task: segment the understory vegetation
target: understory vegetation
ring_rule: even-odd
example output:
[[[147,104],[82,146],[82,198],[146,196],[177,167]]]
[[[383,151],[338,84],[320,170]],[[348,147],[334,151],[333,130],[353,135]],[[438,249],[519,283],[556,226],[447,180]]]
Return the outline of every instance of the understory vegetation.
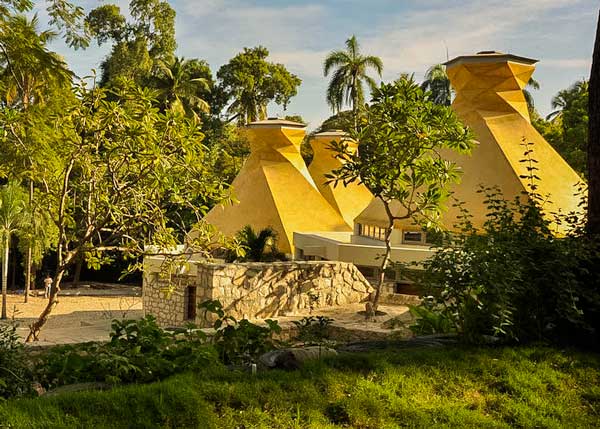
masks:
[[[179,375],[159,383],[121,387],[105,392],[90,392],[11,401],[0,404],[0,427],[21,428],[104,427],[271,428],[319,428],[474,427],[502,428],[507,427],[595,427],[600,417],[600,359],[597,355],[541,347],[461,348],[443,349],[428,348],[379,351],[361,354],[349,353],[306,364],[301,370],[289,372],[276,370],[256,375],[214,367],[190,374]]]

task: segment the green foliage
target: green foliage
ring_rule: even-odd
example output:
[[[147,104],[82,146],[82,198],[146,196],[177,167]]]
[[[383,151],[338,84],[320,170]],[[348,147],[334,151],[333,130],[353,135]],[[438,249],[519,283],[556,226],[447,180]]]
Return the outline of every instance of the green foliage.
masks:
[[[235,117],[243,124],[267,118],[267,105],[271,102],[282,105],[285,109],[291,98],[297,94],[297,87],[301,84],[301,79],[291,73],[281,64],[272,63],[267,61],[269,52],[263,45],[253,48],[246,48],[218,70],[217,75],[219,83],[218,89],[223,106],[229,105],[226,112]]]
[[[597,244],[582,236],[583,221],[574,214],[556,214],[554,219],[548,219],[543,213],[543,199],[536,193],[534,161],[529,158],[531,191],[511,202],[504,199],[497,189],[482,189],[487,207],[487,219],[482,230],[477,230],[470,222],[470,216],[465,210],[458,228],[424,265],[423,283],[433,294],[433,302],[422,317],[429,317],[431,310],[452,323],[448,331],[458,331],[467,342],[481,342],[487,336],[494,336],[506,341],[526,342],[540,340],[571,341],[592,345],[597,332],[600,309],[600,293],[597,289],[598,273],[593,268],[600,255]],[[573,231],[566,237],[556,237],[551,221],[567,223]],[[531,148],[526,144],[526,157],[531,155]]]
[[[261,230],[256,233],[250,225],[246,225],[243,229],[238,232],[235,237],[240,246],[236,253],[231,252],[226,259],[230,262],[236,260],[240,262],[268,262],[280,260],[286,260],[285,255],[277,250],[277,233],[272,228],[268,227]]]
[[[298,333],[297,331],[296,339],[308,345],[315,344],[319,345],[326,344],[331,335],[330,328],[334,320],[325,316],[308,316],[296,321],[291,322],[296,326]]]
[[[579,175],[583,177],[587,176],[588,114],[588,82],[584,80],[575,83],[567,89],[560,91],[552,100],[552,107],[556,110],[549,114],[546,120],[535,116],[531,122],[544,137],[559,153]]]
[[[27,365],[24,347],[16,331],[16,324],[0,324],[0,400],[12,397],[24,395],[31,393],[31,377],[30,370]]]
[[[183,329],[170,333],[161,329],[150,315],[149,316],[140,320],[113,321],[110,343],[102,344],[88,344],[72,346],[57,346],[35,358],[36,377],[44,386],[49,388],[67,384],[98,381],[113,384],[156,381],[177,373],[188,371],[198,371],[217,362],[217,356],[213,348],[206,345],[206,337],[201,331],[193,329]]]
[[[101,82],[103,86],[120,86],[123,79],[132,80],[139,85],[148,85],[153,71],[160,61],[170,63],[174,58],[176,46],[175,35],[175,11],[167,1],[155,0],[131,0],[129,4],[129,10],[132,20],[128,22],[122,14],[119,7],[115,5],[103,5],[91,11],[86,18],[86,24],[92,36],[101,44],[112,41],[113,45],[111,52],[103,62],[101,66],[102,71]]]
[[[179,428],[312,428],[316,429],[351,428],[372,429],[406,427],[487,428],[542,427],[549,428],[597,426],[600,395],[600,362],[597,355],[570,350],[542,348],[434,348],[429,347],[414,349],[389,349],[360,354],[350,353],[308,363],[299,371],[269,371],[250,378],[247,373],[211,368],[192,374],[178,375],[162,382],[146,385],[132,385],[103,392],[85,392],[0,403],[0,421],[11,428],[152,427]]]
[[[247,319],[237,320],[233,317],[225,314],[222,304],[216,300],[209,300],[200,304],[199,308],[216,316],[213,326],[215,332],[211,339],[212,343],[217,350],[222,361],[226,364],[240,364],[244,365],[255,362],[260,355],[275,348],[280,343],[272,337],[282,331],[276,320],[265,319],[266,326],[261,326],[251,323]]]
[[[374,90],[372,102],[358,126],[358,130],[350,130],[350,137],[359,142],[361,150],[354,153],[344,140],[332,146],[344,162],[342,167],[332,173],[329,178],[335,183],[351,183],[359,180],[378,198],[389,205],[395,199],[403,209],[397,218],[413,218],[417,221],[433,224],[438,220],[442,202],[448,197],[448,186],[458,180],[460,172],[455,164],[444,159],[440,151],[447,149],[468,153],[472,146],[472,133],[458,119],[451,109],[429,101],[424,91],[411,78],[399,80],[391,84],[383,84]]]
[[[430,297],[425,297],[421,305],[417,306],[409,306],[409,310],[415,321],[410,327],[410,330],[417,335],[431,335],[436,334],[451,333],[455,331],[452,320],[447,313],[444,308],[440,308]]]
[[[365,56],[360,53],[360,48],[355,35],[346,40],[346,50],[342,51],[333,51],[327,55],[324,61],[323,68],[324,75],[327,76],[332,72],[332,76],[328,85],[326,97],[327,102],[335,113],[340,113],[344,104],[352,106],[353,116],[356,116],[358,110],[362,108],[365,99],[364,94],[364,82],[366,82],[371,89],[375,88],[376,84],[373,78],[367,75],[368,69],[373,68],[380,77],[384,66],[380,57],[372,56]]]
[[[442,64],[436,64],[428,69],[425,75],[425,79],[421,84],[422,89],[429,92],[429,97],[434,103],[447,106],[451,105],[452,90],[451,88],[450,81],[446,73],[446,67]]]

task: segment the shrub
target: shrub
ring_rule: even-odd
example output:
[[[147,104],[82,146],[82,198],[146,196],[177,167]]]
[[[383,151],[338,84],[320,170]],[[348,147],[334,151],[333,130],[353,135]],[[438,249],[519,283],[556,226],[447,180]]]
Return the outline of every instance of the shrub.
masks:
[[[190,370],[199,370],[217,362],[217,357],[213,348],[206,344],[206,336],[200,331],[191,329],[183,329],[172,332],[163,331],[152,316],[139,320],[112,321],[111,341],[105,344],[91,344],[55,347],[39,356],[36,363],[38,380],[47,387],[52,387],[72,383],[100,381],[112,384],[135,382],[149,382],[162,379],[173,374]]]
[[[509,341],[560,340],[581,340],[588,343],[597,339],[597,322],[600,311],[600,276],[594,267],[600,260],[600,249],[594,241],[585,237],[581,226],[583,221],[574,214],[555,214],[555,222],[568,226],[570,233],[564,237],[557,237],[552,230],[552,224],[542,213],[544,199],[536,193],[535,161],[527,158],[531,191],[510,203],[494,188],[479,189],[486,195],[487,218],[482,231],[476,230],[470,222],[470,216],[464,209],[457,233],[448,235],[444,243],[440,245],[432,258],[425,262],[420,281],[435,296],[424,310],[432,311],[450,322],[449,330],[457,330],[467,342],[478,342],[490,335]],[[418,325],[426,323],[421,316]],[[531,150],[526,143],[528,157]]]
[[[274,334],[280,333],[281,329],[277,321],[266,319],[265,322],[267,326],[260,326],[252,323],[245,319],[239,321],[231,316],[225,315],[222,304],[217,300],[210,300],[199,304],[199,308],[218,316],[213,325],[215,332],[212,338],[212,342],[217,350],[222,361],[226,364],[246,364],[255,363],[257,358],[262,354],[275,348],[280,343],[274,338]]]
[[[23,395],[32,392],[30,371],[26,364],[24,348],[16,332],[17,325],[13,324],[8,324],[4,325],[0,324],[0,399]]]
[[[324,316],[308,316],[296,321],[291,321],[296,327],[298,331],[296,339],[308,345],[324,345],[332,341],[328,341],[331,335],[331,325],[334,320]]]

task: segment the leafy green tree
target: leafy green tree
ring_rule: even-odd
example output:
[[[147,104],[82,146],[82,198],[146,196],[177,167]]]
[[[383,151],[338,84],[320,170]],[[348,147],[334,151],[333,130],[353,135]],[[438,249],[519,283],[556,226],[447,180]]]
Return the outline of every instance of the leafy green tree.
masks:
[[[0,189],[0,233],[2,253],[2,300],[1,319],[7,319],[7,281],[11,236],[17,232],[24,224],[23,219],[26,214],[26,197],[25,193],[19,184],[15,182],[10,182]]]
[[[552,106],[555,110],[548,115],[545,121],[532,115],[532,123],[538,130],[569,164],[574,170],[584,177],[586,176],[588,136],[588,81],[578,81],[568,88],[559,92],[552,100]]]
[[[205,147],[199,143],[202,138],[197,122],[187,118],[180,112],[169,110],[162,114],[155,108],[156,101],[151,90],[138,88],[132,84],[113,89],[117,98],[115,102],[108,99],[108,90],[97,88],[88,89],[83,84],[76,89],[76,97],[68,108],[54,120],[56,133],[54,143],[46,147],[46,158],[54,162],[36,161],[34,168],[45,187],[43,204],[47,207],[58,230],[57,251],[57,265],[49,303],[36,322],[32,324],[28,340],[35,339],[56,305],[61,282],[68,268],[83,255],[90,267],[95,268],[109,262],[111,256],[118,252],[128,258],[135,258],[143,254],[175,246],[178,242],[179,233],[167,217],[166,208],[177,205],[193,209],[198,220],[202,218],[205,208],[195,202],[199,197],[220,201],[224,187],[210,170]],[[17,118],[1,111],[0,123],[16,127],[21,125]],[[201,252],[205,249],[191,241],[188,252]],[[0,137],[0,148],[11,143]],[[200,238],[210,241],[206,234]]]
[[[56,37],[56,33],[49,30],[41,32],[38,31],[39,22],[36,15],[29,19],[23,15],[8,16],[5,21],[0,21],[0,77],[1,103],[6,106],[25,109],[29,106],[38,102],[45,102],[54,92],[54,88],[69,86],[71,82],[72,74],[60,56],[48,50],[46,45]]]
[[[157,70],[154,81],[152,86],[159,90],[159,99],[165,109],[168,108],[179,110],[184,112],[188,115],[198,118],[200,112],[208,113],[210,109],[208,102],[205,100],[207,94],[209,94],[213,83],[210,69],[207,64],[203,61],[195,59],[191,60],[176,57],[170,62],[159,60],[157,64]]]
[[[448,196],[450,185],[459,180],[460,170],[455,164],[444,159],[442,151],[449,150],[468,153],[472,147],[473,135],[460,121],[449,107],[433,103],[422,89],[411,78],[398,80],[391,84],[383,84],[374,90],[371,102],[357,128],[349,130],[349,137],[358,142],[360,150],[354,153],[346,142],[332,143],[332,147],[343,161],[342,166],[330,174],[329,178],[334,184],[361,181],[383,205],[389,221],[385,231],[385,253],[381,262],[381,275],[372,301],[376,310],[384,280],[385,272],[390,263],[392,232],[397,221],[409,219],[434,230],[438,225],[443,202]]]
[[[323,67],[323,71],[326,78],[332,72],[332,76],[328,86],[326,96],[327,102],[335,113],[340,112],[344,104],[352,106],[353,116],[356,117],[358,109],[364,104],[364,90],[363,83],[366,82],[370,88],[375,88],[376,84],[373,78],[368,75],[368,69],[373,68],[380,77],[384,66],[380,57],[372,56],[365,56],[361,54],[358,42],[354,35],[346,41],[346,50],[339,50],[329,53],[325,59]]]
[[[86,17],[86,24],[91,34],[100,45],[109,42],[113,43],[112,51],[101,65],[102,72],[101,81],[102,86],[118,84],[122,79],[129,79],[139,84],[147,85],[154,68],[162,61],[168,64],[174,59],[176,46],[175,35],[175,11],[167,1],[155,0],[131,0],[129,4],[129,10],[132,20],[128,22],[121,12],[119,7],[113,4],[103,5],[92,10]]]
[[[233,116],[228,120],[238,119],[242,123],[247,123],[267,118],[267,106],[271,101],[286,108],[291,98],[297,94],[297,88],[301,83],[301,79],[287,70],[284,65],[268,62],[267,58],[270,52],[265,47],[259,46],[254,48],[246,48],[218,70],[217,75],[222,102],[227,108],[226,113]]]
[[[425,78],[420,87],[425,91],[429,91],[431,99],[434,103],[443,105],[450,106],[451,102],[452,92],[450,82],[446,72],[446,67],[442,64],[436,64],[428,69],[425,75]]]

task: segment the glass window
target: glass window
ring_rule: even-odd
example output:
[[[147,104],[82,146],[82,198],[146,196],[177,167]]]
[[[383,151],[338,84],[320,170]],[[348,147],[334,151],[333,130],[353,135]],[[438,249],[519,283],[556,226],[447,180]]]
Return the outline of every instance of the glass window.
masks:
[[[418,231],[404,231],[403,234],[403,242],[410,243],[419,243],[423,242],[423,233]]]

